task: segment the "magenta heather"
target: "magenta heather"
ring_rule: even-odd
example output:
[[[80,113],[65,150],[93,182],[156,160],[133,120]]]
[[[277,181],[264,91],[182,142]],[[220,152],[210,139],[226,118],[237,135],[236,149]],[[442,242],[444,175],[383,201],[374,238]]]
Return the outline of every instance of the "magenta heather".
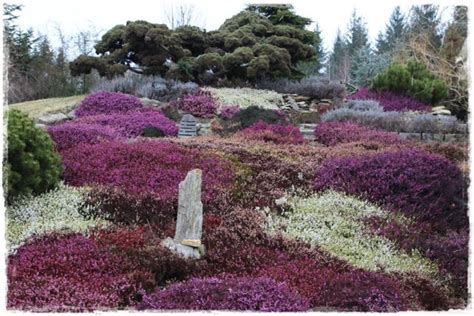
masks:
[[[134,299],[141,289],[137,282],[132,279],[130,272],[134,271],[135,276],[141,275],[144,279],[153,277],[149,273],[141,269],[136,264],[114,254],[110,250],[79,234],[62,235],[57,233],[33,239],[19,248],[17,252],[9,257],[7,275],[8,283],[7,304],[8,308],[39,311],[90,311],[100,309],[114,309],[124,307],[133,304]]]
[[[205,90],[200,89],[192,93],[184,96],[176,101],[169,103],[182,111],[193,115],[198,117],[205,118],[211,118],[215,116],[217,109],[217,105],[210,92]]]
[[[279,144],[303,144],[305,141],[301,132],[299,128],[293,125],[271,124],[260,121],[237,133],[241,136],[248,139],[264,141]]]
[[[365,155],[335,158],[326,160],[316,174],[315,189],[319,191],[331,188],[361,197],[375,203],[380,203],[396,211],[401,211],[406,214],[422,220],[440,224],[448,221],[453,225],[463,220],[463,208],[457,204],[457,200],[462,200],[465,184],[461,171],[452,163],[443,157],[418,150],[406,149],[398,151],[391,151],[373,155]]]
[[[103,114],[85,117],[75,120],[76,123],[97,124],[114,128],[121,136],[128,137],[133,137],[140,136],[146,127],[153,127],[157,128],[163,132],[165,136],[176,136],[178,132],[178,128],[175,122],[163,115],[161,111],[150,108],[145,108],[141,109],[133,110],[123,113]]]
[[[93,144],[116,139],[120,136],[113,128],[96,124],[92,124],[78,123],[73,121],[49,127],[48,132],[55,144],[58,151],[62,151],[70,148],[82,143]]]
[[[243,277],[221,276],[220,277],[202,278],[194,278],[182,283],[171,284],[168,288],[158,291],[150,295],[145,295],[139,308],[147,310],[149,309],[160,310],[229,310],[274,312],[305,311],[309,309],[309,305],[308,301],[297,293],[292,291],[285,283],[277,282],[272,279],[263,277]]]
[[[386,91],[381,91],[379,92],[370,90],[367,88],[361,88],[356,92],[348,97],[348,99],[357,100],[374,100],[378,101],[385,111],[419,111],[426,112],[430,111],[431,107],[408,96],[399,95],[392,92]]]
[[[233,180],[233,172],[230,164],[215,155],[202,153],[193,149],[188,149],[176,144],[159,140],[147,140],[143,139],[132,143],[112,142],[94,145],[82,144],[62,153],[64,166],[64,178],[66,182],[74,186],[97,185],[113,188],[116,194],[120,194],[120,199],[125,199],[131,203],[138,204],[138,200],[143,199],[147,200],[152,199],[156,209],[160,209],[171,217],[177,204],[178,190],[178,185],[185,177],[187,172],[195,168],[200,168],[203,172],[202,202],[206,205],[215,201],[222,191],[228,190]]]
[[[404,144],[409,143],[409,141],[403,139],[395,133],[374,129],[349,122],[322,122],[316,126],[314,133],[316,141],[329,146],[333,146],[342,143],[357,142],[362,141],[371,142],[375,142],[387,145]]]
[[[226,120],[230,119],[237,113],[241,110],[239,106],[237,105],[227,105],[221,107],[219,115],[222,119],[226,119]]]
[[[121,93],[115,92],[98,92],[88,96],[80,103],[78,108],[75,111],[75,117],[81,117],[100,114],[121,113],[134,109],[142,108],[143,105],[138,98],[133,96]]]

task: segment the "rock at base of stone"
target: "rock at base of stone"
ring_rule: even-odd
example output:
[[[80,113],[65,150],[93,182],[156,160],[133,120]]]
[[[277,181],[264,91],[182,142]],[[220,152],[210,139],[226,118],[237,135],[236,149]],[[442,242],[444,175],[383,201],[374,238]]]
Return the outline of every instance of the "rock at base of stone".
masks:
[[[175,243],[173,239],[169,237],[165,239],[164,239],[161,244],[172,251],[177,253],[187,259],[200,259],[201,257],[201,253],[199,249],[178,243]]]
[[[192,247],[197,248],[198,248],[202,245],[201,240],[189,239],[183,239],[181,242],[181,244]]]

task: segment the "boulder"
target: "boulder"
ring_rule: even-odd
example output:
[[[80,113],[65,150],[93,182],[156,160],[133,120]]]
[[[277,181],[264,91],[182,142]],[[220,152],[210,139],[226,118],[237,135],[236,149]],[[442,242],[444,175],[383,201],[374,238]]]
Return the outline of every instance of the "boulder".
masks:
[[[62,122],[69,119],[65,114],[61,113],[55,113],[53,114],[49,114],[42,116],[38,118],[38,123],[41,124],[50,125]]]
[[[141,101],[143,105],[151,107],[157,107],[159,108],[166,104],[165,103],[157,100],[146,98],[140,98],[140,102]]]

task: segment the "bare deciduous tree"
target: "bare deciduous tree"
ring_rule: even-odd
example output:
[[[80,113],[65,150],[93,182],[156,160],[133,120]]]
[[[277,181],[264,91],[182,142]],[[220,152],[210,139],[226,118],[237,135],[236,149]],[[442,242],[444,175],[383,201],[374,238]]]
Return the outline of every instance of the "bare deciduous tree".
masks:
[[[174,4],[167,7],[164,11],[168,26],[173,29],[183,26],[200,24],[199,16],[193,4],[186,4],[174,5]]]

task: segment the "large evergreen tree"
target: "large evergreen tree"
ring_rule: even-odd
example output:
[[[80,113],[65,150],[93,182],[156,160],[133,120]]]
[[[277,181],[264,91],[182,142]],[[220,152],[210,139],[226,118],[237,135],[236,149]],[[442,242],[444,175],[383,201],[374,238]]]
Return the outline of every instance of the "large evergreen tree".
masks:
[[[118,25],[109,30],[95,46],[98,57],[80,55],[70,66],[73,74],[89,73],[93,69],[97,69],[101,75],[113,76],[129,70],[146,74],[158,74],[168,78],[187,80],[194,80],[204,83],[209,83],[222,78],[237,78],[254,81],[260,78],[291,77],[300,75],[295,66],[300,62],[314,60],[315,54],[315,34],[303,28],[312,21],[297,15],[289,7],[273,8],[266,6],[255,6],[243,11],[224,22],[217,31],[207,32],[196,27],[184,26],[171,30],[165,25],[141,21],[129,22],[125,25]]]
[[[54,50],[46,36],[34,35],[33,30],[23,31],[16,23],[17,19],[22,8],[22,5],[4,4],[4,31],[5,41],[4,50],[6,58],[6,62],[8,81],[7,98],[9,103],[13,103],[43,98],[66,96],[74,95],[77,92],[76,83],[69,73],[69,69],[66,58],[66,54],[62,49]]]
[[[342,80],[346,80],[347,78],[348,70],[349,66],[348,49],[339,29],[338,29],[332,52],[329,59],[328,70],[329,75],[331,79]]]
[[[358,15],[355,9],[352,14],[351,19],[349,23],[348,30],[346,38],[347,48],[350,56],[354,56],[357,51],[367,45],[368,41],[368,32],[365,21],[361,16]]]
[[[307,76],[315,75],[319,75],[324,65],[326,58],[327,53],[326,52],[323,45],[323,40],[321,35],[321,31],[318,23],[317,22],[314,31],[314,35],[315,39],[313,45],[315,51],[315,55],[312,61],[305,62],[301,62],[297,65],[297,69]]]
[[[441,18],[439,12],[439,6],[430,4],[424,5],[417,5],[412,7],[410,11],[410,21],[408,30],[409,36],[414,37],[425,36],[429,39],[431,46],[435,49],[439,49],[441,45],[442,34],[440,29],[441,27]]]
[[[458,56],[467,37],[468,23],[468,8],[465,6],[456,6],[454,9],[452,20],[449,24],[445,32],[443,37],[442,50],[442,56],[448,60],[449,62],[454,63],[457,56]]]
[[[324,63],[324,61],[326,57],[326,52],[323,45],[323,40],[321,35],[321,31],[318,23],[317,22],[314,31],[315,37],[315,41],[313,45],[314,48],[316,53],[315,58],[316,58],[315,67],[316,71],[319,73]]]
[[[396,6],[390,17],[389,21],[387,25],[384,33],[379,33],[376,44],[377,53],[381,54],[393,51],[404,39],[406,35],[406,28],[407,28],[405,16],[401,12],[400,6]]]
[[[370,85],[371,81],[376,75],[384,70],[390,63],[390,59],[388,54],[379,54],[374,51],[370,46],[371,45],[366,45],[357,51],[357,52],[353,58],[349,71],[349,79],[350,83],[356,86],[362,87],[366,87]]]

